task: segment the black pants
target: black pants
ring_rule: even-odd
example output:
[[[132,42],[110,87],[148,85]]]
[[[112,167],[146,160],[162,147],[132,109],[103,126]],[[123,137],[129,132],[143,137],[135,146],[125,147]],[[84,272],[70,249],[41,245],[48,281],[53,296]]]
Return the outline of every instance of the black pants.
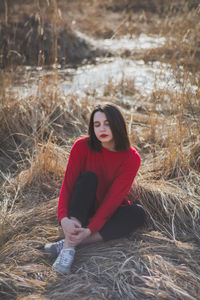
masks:
[[[70,203],[69,210],[69,217],[75,217],[81,222],[82,226],[87,226],[89,219],[95,214],[94,208],[94,204],[96,197],[96,192],[98,183],[98,179],[96,174],[90,171],[86,171],[80,175],[75,184],[74,189]],[[140,226],[144,225],[145,219],[145,212],[141,205],[134,204],[132,205],[124,206],[120,206],[114,213],[111,217],[104,225],[99,231],[104,241],[107,241],[113,239],[120,238],[132,232]]]

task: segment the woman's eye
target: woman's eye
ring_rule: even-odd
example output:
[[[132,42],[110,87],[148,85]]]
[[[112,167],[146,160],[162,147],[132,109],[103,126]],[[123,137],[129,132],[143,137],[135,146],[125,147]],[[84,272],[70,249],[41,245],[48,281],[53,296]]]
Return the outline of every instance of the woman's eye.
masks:
[[[104,123],[106,124],[104,125],[109,126],[109,122],[108,121]]]

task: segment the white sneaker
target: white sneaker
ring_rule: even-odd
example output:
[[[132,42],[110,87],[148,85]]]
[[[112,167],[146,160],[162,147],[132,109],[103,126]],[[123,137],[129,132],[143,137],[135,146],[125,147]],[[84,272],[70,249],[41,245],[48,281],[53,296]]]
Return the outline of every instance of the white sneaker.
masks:
[[[63,274],[66,274],[70,272],[71,266],[73,262],[75,253],[75,249],[72,248],[62,249],[61,251],[53,265],[52,268],[53,271],[57,271]]]
[[[46,244],[45,243],[44,250],[48,253],[53,257],[56,258],[60,253],[63,247],[64,243],[64,239],[61,240],[54,243],[50,243]]]

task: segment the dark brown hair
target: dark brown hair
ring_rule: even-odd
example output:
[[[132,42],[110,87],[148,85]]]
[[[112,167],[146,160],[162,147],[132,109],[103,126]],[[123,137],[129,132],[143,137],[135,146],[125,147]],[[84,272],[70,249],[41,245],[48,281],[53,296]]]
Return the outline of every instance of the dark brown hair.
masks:
[[[115,144],[115,150],[118,151],[122,151],[126,150],[130,147],[130,143],[129,138],[127,132],[126,124],[121,112],[120,111],[116,106],[108,104],[107,104],[103,107],[99,106],[92,111],[90,118],[88,131],[89,135],[89,145],[91,149],[91,150],[101,152],[102,148],[101,143],[97,138],[94,131],[94,114],[97,112],[101,112],[105,113],[106,117],[109,122],[110,128],[111,129]]]

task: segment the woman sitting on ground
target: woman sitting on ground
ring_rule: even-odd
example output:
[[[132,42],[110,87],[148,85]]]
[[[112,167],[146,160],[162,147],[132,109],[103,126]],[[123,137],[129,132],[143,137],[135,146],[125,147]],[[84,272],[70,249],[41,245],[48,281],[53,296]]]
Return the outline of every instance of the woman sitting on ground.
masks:
[[[120,111],[116,106],[107,104],[103,108],[99,107],[94,110],[91,115],[89,125],[89,136],[78,139],[74,144],[71,150],[60,194],[58,205],[58,217],[64,233],[65,239],[54,243],[45,245],[45,250],[57,257],[53,265],[53,270],[60,272],[64,274],[69,273],[74,257],[75,251],[75,247],[81,244],[109,240],[123,237],[132,232],[137,228],[145,223],[145,213],[143,208],[137,204],[131,204],[127,196],[140,165],[140,155],[130,144],[124,119]]]

